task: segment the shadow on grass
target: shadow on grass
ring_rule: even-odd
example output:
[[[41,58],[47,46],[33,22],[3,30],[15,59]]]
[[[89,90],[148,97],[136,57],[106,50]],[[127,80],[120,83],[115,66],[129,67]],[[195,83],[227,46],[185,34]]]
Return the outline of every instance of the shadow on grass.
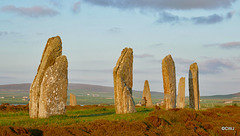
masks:
[[[73,116],[68,117],[70,118],[74,118],[87,117],[92,117],[105,116],[115,114],[115,112],[108,112],[108,113],[94,114],[85,115]]]
[[[95,117],[104,116],[111,115],[115,114],[115,110],[114,112],[110,112],[97,114],[93,114],[83,115],[73,116],[69,116],[69,118],[73,118],[88,117]],[[135,113],[148,113],[153,111],[153,109],[149,109],[146,108],[142,109],[137,109],[137,112]]]
[[[145,108],[143,109],[137,109],[137,113],[146,113],[154,111],[154,109],[149,109]]]
[[[31,136],[43,136],[43,131],[36,129],[29,129],[29,132],[31,132]]]

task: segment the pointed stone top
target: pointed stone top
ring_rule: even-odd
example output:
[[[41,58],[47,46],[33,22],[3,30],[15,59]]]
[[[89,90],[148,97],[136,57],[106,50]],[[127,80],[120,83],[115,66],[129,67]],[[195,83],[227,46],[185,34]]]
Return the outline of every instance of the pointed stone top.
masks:
[[[165,57],[171,57],[172,58],[171,54],[170,54]]]
[[[185,80],[185,77],[181,77],[180,80]]]
[[[145,85],[148,84],[149,84],[147,79],[146,81],[145,79]]]
[[[149,83],[148,80],[145,80],[144,86],[144,90],[142,91],[146,91],[149,90],[150,91]]]
[[[113,73],[117,72],[119,68],[123,62],[124,61],[134,61],[132,60],[133,58],[133,49],[131,48],[127,48],[127,47],[123,49],[121,53],[121,55],[118,60],[115,67],[114,68]]]
[[[47,42],[47,47],[48,45],[55,46],[61,46],[62,44],[62,42],[60,36],[57,36],[49,38]]]
[[[162,61],[162,63],[166,62],[167,61],[168,62],[170,62],[168,61],[173,62],[173,59],[171,55],[170,54],[165,57],[164,58]]]
[[[133,52],[133,49],[131,48],[126,47],[122,50],[121,54],[123,54],[127,52]]]
[[[49,38],[46,45],[43,53],[42,56],[41,62],[43,62],[45,60],[50,60],[52,61],[56,59],[57,57],[62,55],[62,42],[60,37],[58,36],[54,37]],[[51,65],[53,64],[52,62]]]
[[[190,70],[198,70],[198,66],[196,62],[190,65]]]

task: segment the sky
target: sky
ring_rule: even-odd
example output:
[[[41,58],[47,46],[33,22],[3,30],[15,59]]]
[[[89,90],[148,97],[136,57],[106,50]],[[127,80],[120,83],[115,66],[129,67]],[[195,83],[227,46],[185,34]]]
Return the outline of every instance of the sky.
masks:
[[[134,59],[133,62],[133,90],[143,90],[145,80],[149,80],[150,87],[151,91],[163,92],[162,66],[161,62],[164,57],[170,54],[175,62],[176,72],[176,81],[177,87],[180,77],[186,77],[186,94],[188,97],[188,74],[189,68],[192,63],[197,62],[199,69],[199,82],[200,96],[228,94],[240,92],[240,0],[120,0],[70,0],[66,1],[62,0],[0,0],[0,85],[7,84],[31,83],[36,74],[47,39],[58,35],[62,38],[63,54],[67,56],[69,65],[68,70],[68,75],[69,83],[76,83],[91,84],[107,86],[113,86],[113,69],[122,51],[125,47],[129,47],[133,48]]]

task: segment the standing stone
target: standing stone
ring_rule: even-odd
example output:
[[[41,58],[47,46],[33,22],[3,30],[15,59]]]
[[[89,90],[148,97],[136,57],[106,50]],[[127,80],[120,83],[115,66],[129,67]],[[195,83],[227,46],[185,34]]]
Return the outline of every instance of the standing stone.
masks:
[[[185,77],[181,77],[179,81],[178,87],[178,91],[177,104],[177,108],[184,108],[185,104]]]
[[[29,112],[30,118],[36,118],[40,117],[43,118],[56,114],[64,114],[65,112],[67,85],[68,87],[67,70],[68,64],[66,56],[62,56],[62,42],[59,36],[49,38],[43,53],[42,57],[41,62],[38,68],[37,73],[30,88],[30,93]],[[45,112],[50,112],[48,113]]]
[[[175,69],[175,65],[173,60],[171,56],[172,55],[167,55],[162,61],[162,72],[163,78],[164,94],[164,103],[166,107],[164,108],[169,109],[176,108],[176,80]]]
[[[136,110],[134,101],[132,97],[133,75],[133,52],[132,48],[124,48],[122,52],[113,70],[114,88],[114,98],[116,114],[134,113]]]
[[[150,89],[149,85],[148,80],[145,80],[143,93],[142,98],[143,99],[145,100],[146,107],[150,108],[153,107],[151,96]]]
[[[67,68],[68,64],[66,56],[58,56],[54,64],[47,69],[43,78],[40,91],[39,108],[39,118],[47,118],[52,115],[58,115],[65,114],[65,108],[67,100],[67,89],[68,85],[67,76],[68,71]]]
[[[197,63],[194,63],[190,65],[189,76],[189,107],[193,109],[198,110],[200,109],[200,101],[199,86],[198,67]]]
[[[77,96],[71,93],[70,94],[70,106],[76,106],[77,104],[76,97]]]
[[[141,106],[146,106],[146,101],[147,103],[146,97],[143,97],[141,101]]]

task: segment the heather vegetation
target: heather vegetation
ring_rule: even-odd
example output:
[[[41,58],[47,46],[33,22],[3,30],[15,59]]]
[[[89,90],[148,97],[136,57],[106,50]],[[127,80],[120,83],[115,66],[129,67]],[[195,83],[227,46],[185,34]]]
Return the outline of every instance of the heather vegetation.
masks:
[[[6,104],[2,104],[0,107],[0,135],[17,135],[15,134],[24,135],[152,135],[170,135],[174,136],[183,135],[202,135],[200,136],[209,135],[240,135],[240,106],[226,106],[218,108],[211,108],[197,111],[190,109],[174,109],[168,110],[158,107],[152,108],[136,107],[138,113],[126,114],[115,114],[114,106],[100,106],[96,105],[82,106],[66,106],[67,111],[65,115],[61,115],[53,116],[47,119],[30,119],[28,112],[28,105],[13,106]],[[222,127],[234,127],[234,130],[222,130]]]

